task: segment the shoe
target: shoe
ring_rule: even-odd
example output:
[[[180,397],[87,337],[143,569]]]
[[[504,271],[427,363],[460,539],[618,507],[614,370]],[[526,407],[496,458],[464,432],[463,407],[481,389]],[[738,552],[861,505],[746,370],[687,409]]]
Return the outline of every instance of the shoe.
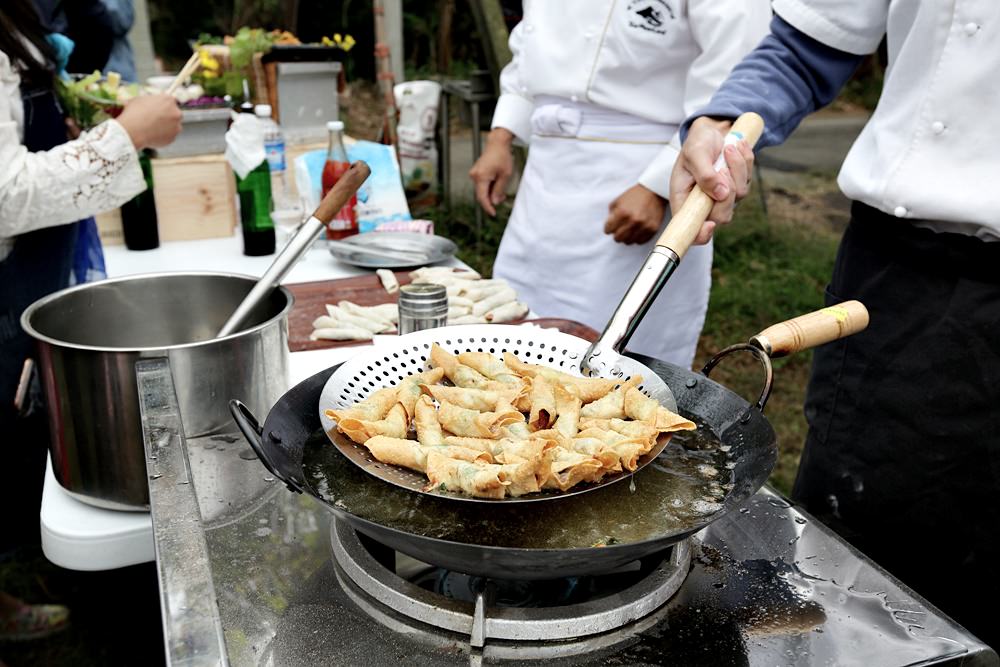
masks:
[[[0,641],[24,641],[44,638],[57,633],[67,628],[69,624],[69,609],[61,605],[33,605],[25,604],[20,606],[16,613],[9,617],[0,618]]]

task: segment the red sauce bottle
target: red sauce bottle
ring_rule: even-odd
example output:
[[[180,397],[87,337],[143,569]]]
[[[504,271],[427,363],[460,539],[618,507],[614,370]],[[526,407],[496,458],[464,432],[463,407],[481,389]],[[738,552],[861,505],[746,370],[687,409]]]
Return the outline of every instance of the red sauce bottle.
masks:
[[[322,175],[322,193],[324,197],[349,168],[350,164],[343,141],[343,134],[344,124],[340,121],[328,121],[327,126],[329,133],[329,145],[327,158]],[[357,199],[356,194],[352,196],[327,227],[326,232],[327,238],[337,240],[359,233],[356,211]]]

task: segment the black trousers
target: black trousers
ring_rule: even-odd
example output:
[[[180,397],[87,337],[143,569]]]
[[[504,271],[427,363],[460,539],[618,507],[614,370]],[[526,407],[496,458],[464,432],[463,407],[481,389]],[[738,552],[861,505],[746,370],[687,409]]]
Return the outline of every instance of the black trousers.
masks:
[[[1000,648],[1000,624],[996,605],[1000,595],[1000,301],[1000,245],[960,235],[934,233],[855,202],[851,221],[839,249],[827,303],[856,298],[869,307],[871,324],[865,332],[816,350],[805,408],[810,430],[792,496],[887,570],[995,648]]]

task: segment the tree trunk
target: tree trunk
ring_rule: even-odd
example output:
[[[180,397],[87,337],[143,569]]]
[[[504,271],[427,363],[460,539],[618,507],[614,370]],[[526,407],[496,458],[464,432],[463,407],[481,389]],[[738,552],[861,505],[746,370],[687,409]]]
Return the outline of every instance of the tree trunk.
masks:
[[[452,31],[454,15],[456,10],[456,0],[438,0],[438,9],[440,20],[438,29],[437,50],[437,71],[442,74],[449,74],[452,56]]]

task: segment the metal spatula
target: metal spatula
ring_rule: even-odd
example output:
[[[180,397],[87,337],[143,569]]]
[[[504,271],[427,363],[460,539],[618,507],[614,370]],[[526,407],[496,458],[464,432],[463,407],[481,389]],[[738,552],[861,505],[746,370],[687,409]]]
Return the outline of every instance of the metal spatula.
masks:
[[[300,228],[219,331],[217,337],[224,337],[236,331],[246,317],[287,274],[310,245],[370,175],[370,168],[362,161],[355,161],[323,199],[314,213]]]

